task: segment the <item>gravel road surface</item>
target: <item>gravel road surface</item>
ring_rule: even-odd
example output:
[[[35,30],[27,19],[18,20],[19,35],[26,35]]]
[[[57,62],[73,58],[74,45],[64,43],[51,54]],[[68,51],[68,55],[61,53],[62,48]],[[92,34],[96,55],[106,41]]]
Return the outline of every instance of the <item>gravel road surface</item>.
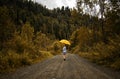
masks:
[[[63,60],[62,55],[53,56],[55,57],[49,59],[33,65],[18,69],[18,70],[12,73],[6,74],[0,74],[0,79],[120,79],[120,72],[118,72],[111,70],[107,68],[101,67],[92,63],[91,63],[85,59],[82,58],[74,54],[68,54],[67,57],[66,61]]]

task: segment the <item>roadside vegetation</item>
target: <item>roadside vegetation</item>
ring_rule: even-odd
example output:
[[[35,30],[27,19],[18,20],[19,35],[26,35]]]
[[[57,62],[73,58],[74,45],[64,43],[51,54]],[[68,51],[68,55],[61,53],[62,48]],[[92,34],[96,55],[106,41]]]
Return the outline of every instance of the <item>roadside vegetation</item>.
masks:
[[[93,62],[98,64],[113,68],[113,69],[118,70],[120,70],[120,37],[119,35],[109,36],[108,36],[104,38],[108,41],[104,42],[103,39],[102,35],[100,31],[97,31],[95,34],[97,35],[94,35],[94,32],[87,28],[83,27],[82,26],[79,30],[75,31],[71,37],[72,45],[72,53],[77,54],[78,54],[83,57],[87,58]]]

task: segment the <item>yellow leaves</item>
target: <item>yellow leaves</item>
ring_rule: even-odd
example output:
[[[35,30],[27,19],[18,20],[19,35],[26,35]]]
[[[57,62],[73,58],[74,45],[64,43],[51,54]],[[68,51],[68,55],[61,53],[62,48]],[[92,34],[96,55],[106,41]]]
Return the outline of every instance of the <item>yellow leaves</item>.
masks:
[[[89,37],[88,29],[84,27],[81,27],[79,31],[78,32],[78,38],[76,38],[80,40],[80,42],[82,42],[86,41],[90,38]]]
[[[89,29],[85,27],[81,27],[81,28],[76,30],[72,35],[71,38],[72,44],[71,44],[73,47],[77,45],[79,45],[80,50],[81,49],[83,49],[87,50],[88,48],[87,47],[90,43],[91,45],[91,43],[93,40],[93,34],[92,30]]]
[[[50,57],[54,56],[50,53],[52,52],[47,51],[40,51],[42,56],[45,58]]]
[[[46,50],[46,48],[50,45],[51,41],[46,35],[40,32],[39,31],[36,35],[36,37],[34,41],[35,45],[35,47],[39,50]]]
[[[48,51],[39,51],[39,54],[36,55],[36,58],[33,60],[33,63],[36,63],[48,58],[53,57],[53,55],[51,54],[51,52]],[[39,55],[40,54],[40,55]]]
[[[120,70],[120,58],[116,59],[116,61],[110,65],[111,67],[117,70]]]
[[[52,51],[50,52],[54,55],[60,54],[62,49],[62,44],[57,40],[55,41],[54,41],[52,45],[48,48],[50,50],[48,51]]]
[[[32,39],[34,35],[34,28],[29,25],[31,24],[27,23],[26,24],[22,26],[21,36],[23,40],[24,39],[26,41],[32,42]]]

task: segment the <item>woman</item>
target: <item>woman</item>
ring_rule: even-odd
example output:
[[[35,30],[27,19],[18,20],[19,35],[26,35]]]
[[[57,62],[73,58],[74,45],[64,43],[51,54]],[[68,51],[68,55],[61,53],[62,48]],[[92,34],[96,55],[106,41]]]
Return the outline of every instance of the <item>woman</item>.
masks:
[[[64,45],[62,53],[63,53],[64,62],[66,59],[66,54],[67,52],[66,45]]]

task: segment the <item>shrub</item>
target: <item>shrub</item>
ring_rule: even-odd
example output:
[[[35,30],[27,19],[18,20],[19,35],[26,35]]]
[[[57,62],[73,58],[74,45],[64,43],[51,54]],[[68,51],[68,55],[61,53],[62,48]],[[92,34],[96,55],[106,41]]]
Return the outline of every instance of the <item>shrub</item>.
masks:
[[[30,65],[32,62],[32,61],[28,55],[27,53],[20,54],[16,53],[14,52],[16,51],[9,50],[6,55],[4,54],[0,54],[0,62],[1,60],[0,65],[0,72],[4,72],[13,70],[19,67],[26,65]]]
[[[54,41],[54,42],[49,49],[53,55],[56,55],[61,53],[62,49],[62,44],[58,41]]]
[[[120,70],[120,58],[118,58],[114,61],[116,62],[113,62],[110,66],[115,69],[118,70]]]

